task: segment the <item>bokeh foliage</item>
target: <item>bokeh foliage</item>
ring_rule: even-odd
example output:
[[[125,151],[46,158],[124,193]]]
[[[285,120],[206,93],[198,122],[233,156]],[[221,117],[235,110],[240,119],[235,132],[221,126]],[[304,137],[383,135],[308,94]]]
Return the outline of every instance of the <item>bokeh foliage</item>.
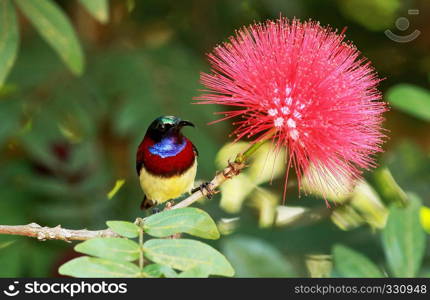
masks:
[[[379,169],[365,173],[365,178],[352,192],[329,199],[330,209],[317,191],[298,194],[294,179],[290,178],[287,193],[287,206],[281,206],[283,179],[282,172],[267,174],[259,178],[256,166],[245,171],[235,184],[223,187],[223,194],[197,204],[214,218],[222,235],[220,239],[208,243],[224,254],[234,267],[237,276],[257,277],[262,276],[428,276],[430,272],[430,213],[430,93],[429,89],[430,57],[428,50],[430,4],[424,0],[395,1],[315,0],[165,1],[86,0],[48,1],[0,0],[0,198],[1,224],[23,224],[35,222],[48,226],[97,229],[106,227],[106,220],[132,221],[143,214],[138,209],[142,197],[134,165],[135,150],[150,122],[159,115],[174,114],[193,121],[198,128],[185,131],[200,151],[198,179],[209,180],[221,166],[236,155],[235,149],[221,148],[231,141],[228,123],[206,126],[215,119],[214,112],[223,108],[191,104],[193,97],[199,94],[199,72],[208,70],[204,55],[241,26],[281,15],[303,19],[311,18],[341,30],[347,26],[346,34],[371,61],[382,78],[381,90],[392,109],[386,115],[387,141],[384,154],[378,157]],[[59,241],[41,242],[27,238],[0,236],[0,276],[56,276],[59,265],[77,256],[70,245]],[[419,38],[407,44],[396,43],[384,36],[384,30],[390,29],[400,36],[416,29],[421,31]],[[409,18],[411,28],[406,33],[395,29],[395,20],[401,16]],[[146,271],[169,276],[169,269],[153,266]],[[420,9],[419,16],[407,15],[408,9]],[[264,152],[257,152],[260,163],[268,158]]]

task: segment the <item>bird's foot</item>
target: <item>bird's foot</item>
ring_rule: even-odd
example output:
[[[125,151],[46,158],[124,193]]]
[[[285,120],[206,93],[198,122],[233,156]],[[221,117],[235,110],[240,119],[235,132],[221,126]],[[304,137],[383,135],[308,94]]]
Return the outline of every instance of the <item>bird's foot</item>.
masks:
[[[145,195],[141,203],[140,208],[142,210],[146,210],[154,206],[155,204],[156,206],[156,203],[150,199],[148,199]]]
[[[168,201],[165,205],[164,211],[165,210],[169,210],[174,206],[174,202],[171,200],[172,201]]]
[[[228,164],[228,168],[224,169],[223,172],[224,177],[227,177],[225,178],[230,179],[240,174],[240,170],[237,169],[234,163],[232,163],[229,159]]]
[[[193,189],[192,189],[191,193],[193,193],[197,191],[199,191],[209,199],[209,200],[212,199],[213,195],[217,194],[219,192],[213,189],[212,190],[211,183],[209,182],[204,182],[199,186]]]

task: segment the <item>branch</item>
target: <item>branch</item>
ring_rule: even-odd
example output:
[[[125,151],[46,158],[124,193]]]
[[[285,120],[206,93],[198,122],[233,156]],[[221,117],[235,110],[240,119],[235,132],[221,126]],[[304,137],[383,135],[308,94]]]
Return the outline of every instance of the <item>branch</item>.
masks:
[[[119,237],[119,235],[109,229],[99,230],[85,230],[87,229],[77,230],[67,229],[63,228],[59,225],[55,227],[43,227],[35,223],[31,223],[26,225],[17,225],[13,226],[7,225],[0,225],[0,234],[17,235],[37,238],[39,241],[52,240],[61,240],[69,242],[73,240],[80,240],[80,241],[98,237]],[[190,196],[171,208],[174,209],[186,207],[206,196],[228,179],[237,175],[245,167],[245,163],[239,163],[235,162],[230,164],[225,169],[217,174],[208,185],[208,189],[199,190],[190,195]]]
[[[66,229],[61,227],[61,225],[54,227],[43,227],[35,223],[31,223],[26,225],[0,225],[0,234],[27,236],[36,238],[41,241],[50,240],[62,240],[68,242],[75,240],[86,240],[98,237],[121,237],[110,229],[98,230],[89,230],[85,229],[79,230]],[[204,188],[195,192],[179,203],[171,207],[170,209],[174,209],[186,207],[190,205],[209,194],[213,194],[217,188],[227,180],[237,176],[246,166],[245,161],[266,141],[263,140],[253,144],[244,152],[237,155],[234,162],[229,162],[228,166],[222,171],[217,173],[217,175],[208,183],[207,188]]]
[[[186,207],[192,204],[202,198],[207,196],[209,194],[214,193],[214,191],[228,179],[230,179],[235,176],[239,174],[242,169],[246,167],[245,162],[236,162],[231,163],[222,171],[217,173],[217,175],[208,183],[207,188],[204,188],[195,192],[188,197],[172,207],[170,209],[174,209]]]
[[[120,237],[116,233],[109,229],[101,230],[88,230],[84,229],[80,230],[74,230],[62,228],[61,225],[54,227],[43,227],[35,223],[29,223],[31,224],[11,226],[7,225],[0,225],[0,234],[17,235],[37,238],[37,239],[41,241],[50,240],[62,240],[68,242],[72,240],[87,240],[92,238],[101,237]]]

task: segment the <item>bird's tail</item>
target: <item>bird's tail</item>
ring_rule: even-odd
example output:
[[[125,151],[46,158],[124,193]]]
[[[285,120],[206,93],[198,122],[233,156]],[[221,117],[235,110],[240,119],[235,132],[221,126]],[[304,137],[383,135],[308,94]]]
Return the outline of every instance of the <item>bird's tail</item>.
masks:
[[[155,206],[155,202],[145,196],[144,195],[144,199],[142,201],[140,206],[141,210],[146,210],[154,206]]]

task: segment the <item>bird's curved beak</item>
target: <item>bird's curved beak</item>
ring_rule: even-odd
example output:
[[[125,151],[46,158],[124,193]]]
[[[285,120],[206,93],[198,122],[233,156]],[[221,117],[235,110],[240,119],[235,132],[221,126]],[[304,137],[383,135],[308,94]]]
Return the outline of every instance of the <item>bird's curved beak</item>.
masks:
[[[180,120],[182,121],[179,121],[177,127],[180,128],[185,127],[183,126],[188,126],[195,127],[195,125],[189,121],[184,120]]]

